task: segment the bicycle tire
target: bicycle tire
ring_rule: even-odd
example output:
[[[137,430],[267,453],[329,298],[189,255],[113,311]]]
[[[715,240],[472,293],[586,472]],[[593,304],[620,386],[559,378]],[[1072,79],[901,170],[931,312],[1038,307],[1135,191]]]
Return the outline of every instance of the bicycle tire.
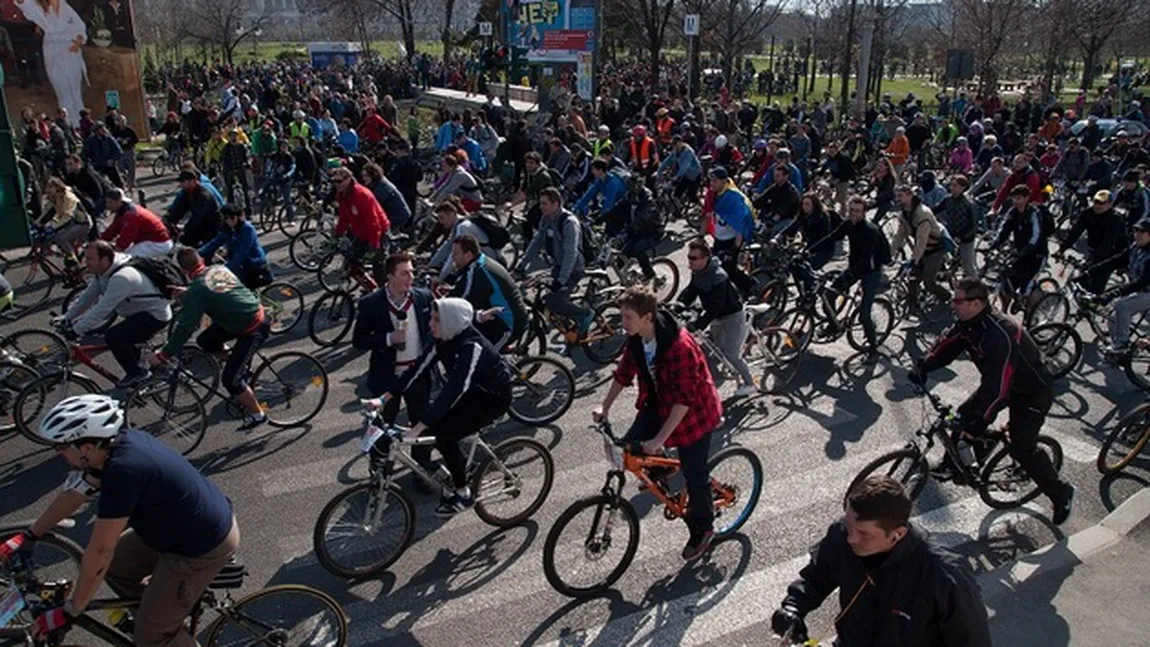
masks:
[[[254,372],[249,381],[250,387],[272,426],[289,427],[305,424],[314,418],[321,410],[328,396],[330,386],[328,374],[319,361],[309,354],[301,351],[284,351],[266,358]],[[299,400],[303,394],[318,393],[318,399],[312,407],[301,415],[290,417],[285,413],[300,406]]]
[[[387,486],[387,503],[398,502],[399,509],[403,516],[401,521],[402,533],[394,549],[383,558],[363,565],[349,565],[336,558],[327,538],[327,529],[338,506],[342,503],[357,495],[365,494],[371,497],[371,493],[379,488],[378,484],[364,482],[346,489],[331,499],[320,512],[313,531],[313,543],[317,559],[323,568],[334,575],[348,579],[366,577],[380,573],[396,561],[406,550],[414,537],[416,516],[414,504],[398,485],[392,483]],[[353,539],[349,538],[346,544],[360,550],[368,541],[361,538]],[[352,518],[349,522],[349,530],[362,529],[365,524]],[[380,534],[371,532],[371,538]],[[344,514],[339,518],[346,518],[349,514]]]
[[[1136,344],[1132,348],[1130,356],[1123,363],[1123,368],[1127,377],[1132,383],[1143,391],[1150,392],[1150,350],[1138,348]]]
[[[51,444],[36,435],[41,417],[47,414],[50,409],[61,400],[72,395],[101,393],[95,382],[85,376],[71,372],[44,375],[28,384],[26,388],[20,392],[13,405],[13,419],[21,434],[27,439],[38,445],[46,446]],[[62,386],[63,390],[60,394],[55,391]]]
[[[304,301],[303,296],[299,289],[287,282],[273,282],[260,291],[261,300],[265,306],[265,310],[270,312],[272,322],[270,332],[274,335],[284,334],[292,330],[303,317],[304,307]]]
[[[715,512],[715,539],[723,539],[729,537],[741,529],[755,509],[762,491],[763,483],[763,468],[760,460],[754,452],[745,447],[734,445],[723,449],[709,459],[708,468],[711,475],[711,486]],[[741,459],[748,463],[752,476],[752,485],[749,492],[742,492],[727,483],[719,481],[715,474],[721,472],[720,468],[724,463]],[[718,522],[724,515],[724,503],[729,495],[735,501],[742,501],[746,504],[738,513],[730,524],[720,528]]]
[[[475,502],[476,515],[487,524],[500,528],[506,528],[519,524],[531,517],[545,502],[553,485],[554,475],[554,460],[546,446],[531,438],[520,437],[508,439],[491,449],[494,456],[488,456],[477,468],[472,478],[471,487]],[[497,503],[491,498],[509,495],[512,501],[521,497],[522,487],[527,480],[522,478],[521,474],[524,465],[533,461],[529,459],[512,460],[514,453],[522,448],[535,454],[542,468],[542,480],[536,495],[523,510],[509,516],[501,516],[496,511]],[[510,484],[497,463],[497,459],[513,476],[515,484]]]
[[[1024,316],[1024,326],[1029,329],[1045,323],[1067,323],[1069,318],[1070,304],[1068,297],[1060,292],[1050,292],[1043,295],[1028,308]]]
[[[162,177],[165,173],[165,168],[167,160],[167,156],[162,153],[153,159],[151,166],[153,176],[158,177]]]
[[[187,345],[181,349],[177,355],[180,369],[196,379],[187,379],[188,386],[195,392],[202,403],[206,404],[219,389],[220,377],[220,365],[215,356],[197,346]]]
[[[183,380],[165,377],[153,379],[138,385],[124,402],[125,422],[132,428],[145,431],[182,455],[187,456],[199,446],[203,440],[207,429],[207,412],[198,394]]]
[[[321,262],[325,258],[327,245],[331,237],[321,230],[309,228],[302,228],[297,234],[291,237],[288,246],[289,256],[296,267],[307,272],[314,272],[318,270]]]
[[[651,261],[652,268],[655,272],[656,279],[642,282],[649,287],[657,297],[660,304],[665,304],[671,301],[678,293],[680,278],[679,270],[676,264],[667,258],[657,258]],[[669,278],[661,275],[665,272],[669,274]],[[657,283],[662,279],[662,284]]]
[[[588,337],[602,337],[602,339],[582,344],[583,351],[591,361],[601,364],[609,364],[619,357],[626,345],[626,336],[621,323],[621,311],[615,303],[604,303],[596,308],[593,315],[593,322],[588,333]]]
[[[19,394],[32,382],[41,376],[38,372],[18,362],[5,360],[0,362],[0,433],[6,433],[17,429],[14,412],[14,403]]]
[[[347,269],[348,261],[344,255],[336,252],[331,252],[321,260],[316,270],[318,282],[326,292],[349,292],[355,287],[355,283],[352,279]]]
[[[1108,475],[1120,472],[1132,463],[1142,451],[1150,438],[1150,403],[1144,403],[1123,417],[1102,443],[1096,463],[1096,467],[1101,474]],[[1118,449],[1120,455],[1115,462],[1110,459],[1110,451],[1122,442]],[[1137,433],[1137,437],[1132,436],[1132,432]],[[1134,439],[1132,443],[1127,443],[1129,439]]]
[[[28,329],[15,332],[0,339],[0,349],[10,354],[12,359],[44,375],[61,372],[70,365],[69,343],[60,335],[51,331],[36,329]]]
[[[84,549],[74,541],[52,530],[48,530],[36,543],[33,549],[34,573],[39,581],[54,581],[67,580],[74,582],[78,580]],[[25,629],[34,623],[34,619],[27,606],[0,628],[0,644],[11,645],[25,645]],[[4,543],[12,537],[25,531],[28,526],[24,524],[0,527],[0,543]],[[0,568],[0,573],[7,571],[5,566]],[[19,642],[10,642],[14,639]]]
[[[239,625],[238,635],[252,638],[248,645],[284,645],[287,639],[292,639],[291,645],[333,647],[345,647],[348,639],[348,619],[341,605],[327,593],[303,585],[293,584],[283,584],[268,587],[244,597],[233,603],[227,612],[221,614],[211,625],[205,647],[216,647],[221,644],[231,646],[237,644],[231,640],[221,641],[221,636],[233,625]],[[309,597],[330,613],[330,622],[317,626],[315,614],[299,614],[299,618],[285,618],[273,620],[271,616],[252,623],[253,626],[244,626],[236,620],[253,613],[253,607],[263,600],[274,597],[279,598],[270,606],[273,614],[283,613],[283,608],[293,606],[283,600],[288,595]],[[300,621],[311,623],[305,635],[300,635],[299,629],[287,624]],[[265,633],[257,636],[253,634],[254,627]]]
[[[356,308],[355,301],[348,292],[330,292],[322,295],[313,305],[309,313],[308,322],[309,337],[320,347],[328,347],[336,345],[348,334],[354,321]]]
[[[759,270],[750,276],[755,283],[755,287],[750,299],[752,303],[769,305],[770,309],[756,317],[756,323],[767,326],[774,326],[778,324],[787,308],[789,297],[789,291],[785,280],[775,277],[773,273],[766,270]]]
[[[1040,351],[1043,363],[1051,373],[1054,379],[1061,379],[1073,371],[1081,362],[1083,351],[1081,336],[1070,324],[1052,322],[1040,324],[1029,330],[1030,335],[1034,340]]]
[[[872,320],[875,325],[876,346],[881,346],[889,337],[895,325],[895,315],[893,305],[885,298],[879,297],[874,299],[871,311]],[[866,350],[869,345],[866,340],[861,321],[861,309],[856,309],[851,318],[847,333],[848,342],[851,347],[858,351]]]
[[[276,201],[265,196],[260,202],[257,218],[257,226],[262,234],[270,234],[276,226],[277,205]]]
[[[38,257],[29,254],[7,264],[4,268],[4,274],[12,288],[14,303],[21,314],[27,313],[40,309],[49,302],[57,279],[48,269],[47,262],[42,260]]]
[[[557,519],[548,534],[543,549],[543,570],[549,584],[560,594],[573,598],[583,598],[599,594],[609,588],[627,571],[637,551],[640,531],[639,518],[632,504],[627,500],[605,494],[600,494],[579,500],[567,508]],[[616,506],[623,518],[620,524],[618,518],[610,530],[616,531],[623,526],[628,527],[630,534],[619,563],[603,578],[588,586],[577,586],[567,582],[558,573],[555,554],[565,529],[584,509],[596,507],[596,522],[603,521],[603,513],[608,506]],[[590,551],[607,550],[611,549],[611,541],[609,537],[604,548],[600,543],[588,545],[590,540],[582,539],[578,542],[583,547],[581,553],[588,555]],[[585,538],[600,534],[596,531],[591,533],[581,530],[576,532],[576,537]]]
[[[759,390],[766,393],[775,394],[784,392],[797,376],[801,366],[804,353],[800,339],[788,329],[780,326],[769,326],[755,331],[756,341],[748,347],[747,362],[753,373],[759,375]]]
[[[806,307],[797,306],[789,309],[780,316],[778,325],[788,330],[799,339],[801,351],[805,353],[813,341],[815,322],[813,315]]]
[[[844,496],[844,500],[860,483],[873,474],[882,473],[899,481],[912,501],[922,492],[930,478],[929,466],[925,456],[915,447],[905,447],[905,448],[887,453],[868,463],[851,482]],[[903,466],[907,466],[906,473],[896,476]],[[886,466],[885,472],[880,470]]]
[[[528,356],[515,363],[515,375],[512,381],[512,401],[508,413],[511,418],[523,424],[534,426],[548,425],[558,419],[568,411],[575,398],[575,378],[570,369],[562,363],[550,357],[542,356]],[[550,399],[553,397],[558,401],[557,405],[545,415],[532,416],[523,409],[524,406]],[[545,381],[536,378],[544,367],[549,367],[555,371],[553,378]],[[557,382],[553,388],[547,388],[546,383]]]
[[[1016,480],[1021,483],[1029,482],[1032,489],[1024,494],[1017,500],[1009,500],[997,498],[992,489],[993,485],[1000,482],[993,478],[1000,462],[1006,459],[1013,460],[1009,453],[1009,448],[1004,445],[989,459],[983,469],[979,492],[980,497],[989,506],[996,509],[1009,509],[1019,507],[1038,497],[1041,491],[1022,467],[1016,463],[1007,468],[1014,472],[1010,476],[1010,481]],[[1056,473],[1060,471],[1063,460],[1063,452],[1059,443],[1049,436],[1039,435],[1036,439],[1037,446],[1044,446],[1050,454],[1050,459]],[[1016,470],[1020,470],[1024,478],[1015,479]]]

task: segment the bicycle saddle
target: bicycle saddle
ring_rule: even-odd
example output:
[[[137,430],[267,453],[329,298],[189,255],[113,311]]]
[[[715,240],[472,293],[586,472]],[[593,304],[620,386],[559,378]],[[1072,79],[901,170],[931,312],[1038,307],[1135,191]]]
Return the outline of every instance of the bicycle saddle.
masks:
[[[243,563],[233,556],[209,585],[210,589],[237,589],[242,586],[244,577],[249,573]]]

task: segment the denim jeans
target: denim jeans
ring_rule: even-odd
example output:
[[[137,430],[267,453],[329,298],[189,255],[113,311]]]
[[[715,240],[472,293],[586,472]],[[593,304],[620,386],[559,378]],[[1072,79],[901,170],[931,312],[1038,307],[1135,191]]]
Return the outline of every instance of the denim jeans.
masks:
[[[569,285],[550,292],[544,298],[544,304],[551,312],[569,319],[580,325],[590,316],[591,310],[574,304],[571,300],[571,295],[578,279],[569,280]]]
[[[1150,309],[1150,292],[1138,292],[1116,299],[1113,303],[1113,308],[1111,332],[1114,346],[1126,346],[1130,340],[1130,327],[1134,315]]]
[[[699,534],[713,529],[714,513],[708,462],[709,455],[710,433],[691,445],[676,447],[688,493],[688,505],[687,524],[692,534]],[[657,436],[662,424],[657,411],[651,407],[639,411],[623,440],[638,442],[649,440]]]
[[[293,183],[289,179],[278,183],[277,187],[279,191],[281,199],[286,209],[285,216],[289,222],[294,221],[294,204],[292,198]]]
[[[876,327],[872,315],[872,307],[879,288],[882,275],[881,271],[873,271],[860,278],[862,292],[859,305],[860,319],[868,346],[872,348],[877,347]]]

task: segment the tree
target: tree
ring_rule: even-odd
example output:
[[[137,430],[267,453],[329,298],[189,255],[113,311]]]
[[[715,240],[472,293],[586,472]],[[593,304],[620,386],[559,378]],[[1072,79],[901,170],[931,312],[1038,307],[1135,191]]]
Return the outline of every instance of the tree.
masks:
[[[377,8],[395,20],[399,28],[406,52],[406,58],[410,61],[416,52],[416,16],[429,7],[421,0],[367,0],[374,4]]]
[[[228,65],[234,64],[234,51],[244,40],[255,37],[256,33],[271,25],[271,17],[266,8],[266,4],[263,12],[253,17],[249,12],[250,5],[247,0],[195,0],[179,6],[183,34],[203,44],[218,47]]]
[[[380,19],[375,0],[300,0],[299,7],[302,12],[313,17],[325,17],[326,27],[329,33],[345,32],[350,29],[347,40],[357,40],[365,52],[370,51],[370,44]]]
[[[1094,79],[1099,55],[1120,27],[1130,29],[1128,21],[1134,12],[1135,0],[1084,0],[1075,3],[1075,14],[1087,17],[1068,21],[1068,28],[1082,51],[1084,66],[1080,85],[1081,89],[1089,89]]]
[[[658,83],[661,53],[665,43],[667,25],[674,9],[676,0],[610,0],[604,3],[605,11],[604,22],[618,22],[626,26],[629,33],[636,35],[636,39],[642,41],[649,59],[651,83]]]
[[[949,0],[949,12],[944,12],[954,24],[962,27],[956,31],[961,41],[975,51],[976,70],[979,77],[979,92],[985,95],[996,91],[998,79],[998,59],[1010,38],[1021,33],[1021,21],[1029,5],[1029,0]],[[943,33],[947,36],[955,32],[948,25]]]

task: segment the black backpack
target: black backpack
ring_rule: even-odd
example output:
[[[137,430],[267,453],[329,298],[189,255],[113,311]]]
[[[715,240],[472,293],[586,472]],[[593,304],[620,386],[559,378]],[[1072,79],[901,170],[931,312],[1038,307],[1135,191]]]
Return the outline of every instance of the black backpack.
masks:
[[[124,268],[130,267],[135,269],[152,282],[160,293],[160,297],[170,299],[172,295],[172,288],[187,286],[187,281],[184,275],[167,256],[159,258],[132,257],[128,262],[116,269],[113,275],[117,273]]]
[[[894,260],[890,243],[885,233],[880,226],[874,225],[876,233],[876,238],[874,252],[874,259],[876,267],[881,267],[889,264]]]
[[[476,213],[470,216],[470,221],[481,229],[488,240],[488,245],[491,249],[500,250],[510,243],[511,237],[505,227],[494,219],[484,214]]]

